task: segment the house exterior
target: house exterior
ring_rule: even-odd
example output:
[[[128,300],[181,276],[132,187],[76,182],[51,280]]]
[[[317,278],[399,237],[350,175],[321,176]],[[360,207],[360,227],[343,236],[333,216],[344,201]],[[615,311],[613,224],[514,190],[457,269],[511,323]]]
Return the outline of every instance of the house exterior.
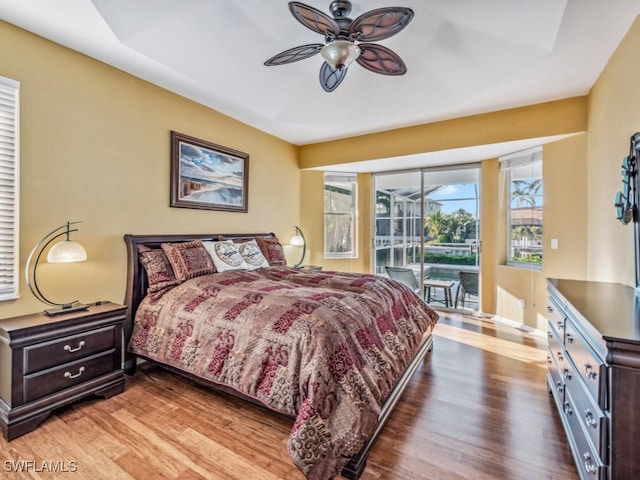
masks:
[[[615,220],[614,196],[620,188],[620,160],[628,153],[629,137],[640,129],[640,55],[640,18],[636,20],[588,95],[530,106],[299,147],[107,65],[4,22],[0,22],[0,75],[21,81],[21,113],[20,250],[21,270],[31,247],[50,229],[69,220],[83,221],[79,239],[89,253],[89,262],[53,269],[41,268],[41,283],[54,297],[122,301],[124,296],[126,252],[122,238],[125,233],[274,232],[286,242],[298,224],[306,234],[308,246],[307,262],[331,269],[367,272],[371,267],[371,174],[359,174],[358,258],[324,260],[323,255],[323,172],[307,169],[341,163],[544,136],[569,134],[573,136],[544,146],[544,197],[543,269],[539,271],[506,266],[505,210],[500,203],[499,165],[496,157],[482,161],[482,302],[484,311],[518,320],[534,328],[544,329],[546,305],[545,276],[617,282],[634,285],[633,230]],[[170,207],[169,132],[174,130],[250,154],[248,213],[216,212]],[[21,281],[19,300],[0,303],[0,316],[7,317],[43,309]],[[559,249],[550,249],[550,238],[559,239]],[[526,299],[524,311],[519,308],[517,299]]]

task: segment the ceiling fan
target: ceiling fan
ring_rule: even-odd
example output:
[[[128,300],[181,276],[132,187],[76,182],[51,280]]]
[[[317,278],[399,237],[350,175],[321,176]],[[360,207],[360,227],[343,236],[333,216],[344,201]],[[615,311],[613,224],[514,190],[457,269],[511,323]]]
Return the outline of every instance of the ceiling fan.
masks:
[[[276,66],[296,62],[320,53],[325,61],[320,70],[320,84],[326,92],[333,92],[345,78],[349,66],[354,60],[366,69],[375,73],[395,76],[404,74],[407,70],[403,60],[394,52],[388,48],[371,42],[389,38],[404,29],[414,16],[414,12],[409,8],[401,7],[388,7],[375,9],[361,15],[354,20],[348,18],[352,7],[351,2],[344,0],[333,0],[329,8],[333,18],[314,8],[296,1],[289,2],[289,8],[294,18],[306,27],[325,37],[325,43],[319,43],[303,45],[281,52],[263,63],[267,66]]]

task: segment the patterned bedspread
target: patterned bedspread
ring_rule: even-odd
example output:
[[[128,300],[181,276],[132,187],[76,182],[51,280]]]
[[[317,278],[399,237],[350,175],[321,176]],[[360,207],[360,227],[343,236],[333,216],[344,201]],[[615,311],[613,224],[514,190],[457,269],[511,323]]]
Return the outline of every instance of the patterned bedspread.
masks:
[[[253,271],[234,271],[198,277],[182,283],[154,301],[146,298],[139,307],[129,348],[133,352],[251,396],[272,409],[295,417],[289,443],[289,452],[293,461],[308,479],[329,479],[337,475],[349,459],[356,454],[374,431],[383,401],[412,357],[423,336],[437,321],[438,315],[407,287],[386,278],[370,275],[329,272],[312,272],[283,267],[272,267]]]

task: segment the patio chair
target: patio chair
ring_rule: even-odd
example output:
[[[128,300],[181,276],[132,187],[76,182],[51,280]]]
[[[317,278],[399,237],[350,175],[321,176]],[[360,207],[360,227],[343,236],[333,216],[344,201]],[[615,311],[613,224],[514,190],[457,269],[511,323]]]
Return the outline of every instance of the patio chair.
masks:
[[[419,294],[420,286],[415,274],[413,270],[409,268],[398,267],[394,267],[386,266],[385,269],[387,273],[390,278],[405,284],[409,286],[413,291]]]
[[[467,294],[472,295],[479,296],[479,274],[476,272],[469,272],[459,271],[459,283],[456,290],[454,308],[457,308],[458,302],[459,300],[461,302],[461,306],[464,307],[465,297]]]

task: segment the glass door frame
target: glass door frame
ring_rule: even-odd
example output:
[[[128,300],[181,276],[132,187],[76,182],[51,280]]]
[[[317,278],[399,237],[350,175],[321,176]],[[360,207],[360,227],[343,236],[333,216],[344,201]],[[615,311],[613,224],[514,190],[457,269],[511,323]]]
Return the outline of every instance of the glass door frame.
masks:
[[[424,199],[425,181],[425,175],[429,173],[471,169],[477,169],[478,173],[477,207],[476,230],[477,247],[476,251],[478,256],[477,265],[478,271],[481,275],[482,267],[482,242],[481,238],[482,232],[482,162],[470,162],[469,163],[445,165],[430,167],[421,167],[408,169],[373,172],[371,182],[372,200],[371,244],[372,249],[370,270],[377,274],[377,213],[376,209],[377,203],[376,177],[381,176],[416,173],[420,175],[419,187],[422,194],[420,205],[420,220],[423,226],[425,218],[425,203]],[[419,242],[420,260],[420,291],[424,293],[425,249],[425,228],[420,228]],[[390,228],[393,228],[393,202],[390,201],[389,219],[391,223]],[[481,311],[481,295],[478,294],[478,310]],[[390,244],[390,256],[394,256],[394,245]],[[393,231],[391,236],[393,240]]]

